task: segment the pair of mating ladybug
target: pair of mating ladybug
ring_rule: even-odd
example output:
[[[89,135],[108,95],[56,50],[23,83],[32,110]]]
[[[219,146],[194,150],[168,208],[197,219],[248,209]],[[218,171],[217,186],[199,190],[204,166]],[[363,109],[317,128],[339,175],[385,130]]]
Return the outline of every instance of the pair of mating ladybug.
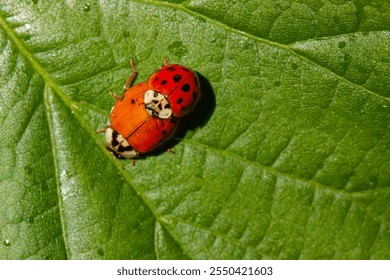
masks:
[[[162,145],[174,136],[180,119],[192,111],[201,97],[200,87],[198,78],[195,72],[188,67],[176,64],[168,64],[167,60],[163,61],[165,65],[154,71],[146,82],[142,82],[132,87],[131,86],[137,74],[137,70],[134,61],[130,60],[133,72],[126,82],[123,91],[123,95],[119,97],[112,93],[111,94],[116,100],[110,114],[110,123],[105,130],[98,130],[105,133],[107,143],[106,148],[119,158],[134,158],[141,154],[147,153]]]

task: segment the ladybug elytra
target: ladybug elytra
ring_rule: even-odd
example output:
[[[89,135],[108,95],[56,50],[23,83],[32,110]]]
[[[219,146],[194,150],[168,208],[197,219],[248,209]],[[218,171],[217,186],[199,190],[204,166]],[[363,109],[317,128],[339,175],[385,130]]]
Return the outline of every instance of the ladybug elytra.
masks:
[[[170,103],[173,116],[178,117],[182,117],[193,110],[201,97],[201,94],[198,77],[194,71],[188,67],[176,64],[168,64],[166,60],[166,65],[157,70],[152,73],[147,82],[150,87],[166,96]]]
[[[110,124],[103,130],[97,132],[105,132],[107,145],[107,149],[113,153],[117,158],[134,158],[141,154],[147,153],[164,144],[174,136],[180,120],[184,116],[192,111],[201,96],[198,78],[196,74],[188,67],[176,64],[169,64],[165,59],[165,66],[153,72],[147,82],[143,82],[131,87],[132,84],[137,74],[137,70],[134,61],[130,61],[134,71],[125,84],[122,96],[118,97],[113,93],[111,94],[116,100],[110,114]]]

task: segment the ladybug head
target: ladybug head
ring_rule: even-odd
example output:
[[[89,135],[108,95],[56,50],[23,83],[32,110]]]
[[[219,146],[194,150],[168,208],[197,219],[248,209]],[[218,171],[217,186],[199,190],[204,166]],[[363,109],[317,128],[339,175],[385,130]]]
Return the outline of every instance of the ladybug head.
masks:
[[[144,93],[144,102],[146,111],[152,116],[157,117],[163,119],[169,119],[172,115],[172,110],[169,102],[165,96],[161,93],[153,90],[149,90]]]

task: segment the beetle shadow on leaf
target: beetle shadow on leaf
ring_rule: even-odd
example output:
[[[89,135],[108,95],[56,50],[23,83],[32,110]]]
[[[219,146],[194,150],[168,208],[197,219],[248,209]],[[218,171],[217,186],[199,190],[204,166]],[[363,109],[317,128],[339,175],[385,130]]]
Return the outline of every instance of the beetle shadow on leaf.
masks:
[[[176,133],[173,139],[169,140],[165,145],[153,152],[149,155],[158,155],[166,151],[167,148],[172,148],[181,141],[179,140],[183,138],[189,130],[194,130],[205,125],[211,117],[214,111],[216,105],[216,101],[213,89],[209,81],[203,76],[197,72],[202,93],[202,97],[199,101],[194,110],[186,116],[181,119]]]
[[[211,85],[207,79],[201,75],[202,74],[197,73],[199,80],[202,93],[202,97],[196,106],[193,112],[192,112],[187,116],[182,119],[179,125],[178,130],[175,136],[179,138],[183,138],[185,134],[188,130],[194,130],[205,125],[211,116],[214,111],[216,102],[214,93]]]

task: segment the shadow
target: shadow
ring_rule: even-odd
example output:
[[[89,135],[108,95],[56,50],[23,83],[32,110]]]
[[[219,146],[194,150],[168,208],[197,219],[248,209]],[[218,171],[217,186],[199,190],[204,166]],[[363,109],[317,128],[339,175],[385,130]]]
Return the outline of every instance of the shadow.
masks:
[[[179,138],[183,138],[188,130],[194,130],[205,125],[208,121],[212,115],[215,109],[216,103],[214,92],[212,87],[208,80],[203,76],[197,72],[199,80],[202,93],[202,97],[192,112],[186,116],[181,120],[177,131],[175,137]]]

